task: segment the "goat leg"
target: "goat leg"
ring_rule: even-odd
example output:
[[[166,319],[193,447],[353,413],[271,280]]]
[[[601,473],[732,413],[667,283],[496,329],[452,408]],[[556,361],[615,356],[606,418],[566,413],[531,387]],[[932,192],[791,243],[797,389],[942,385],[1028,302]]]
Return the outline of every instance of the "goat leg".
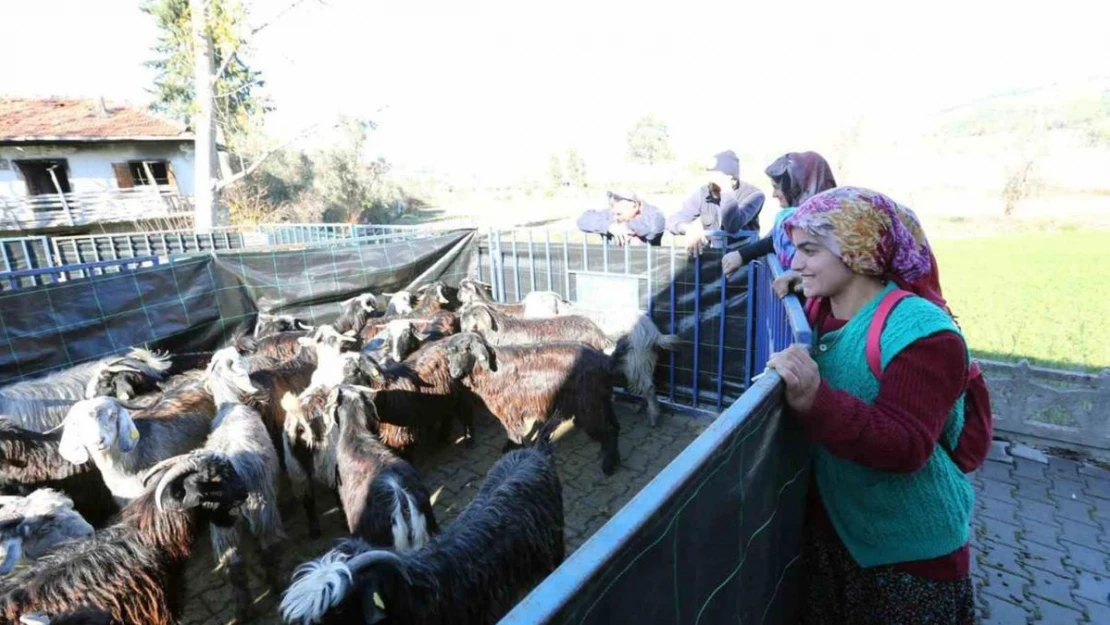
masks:
[[[261,561],[265,570],[265,574],[266,582],[274,596],[280,598],[283,590],[283,586],[280,567],[281,561],[281,554],[280,545],[272,545],[267,547],[263,546],[261,550]],[[319,526],[316,531],[319,532]]]
[[[301,500],[306,516],[308,523],[308,531],[310,539],[317,539],[322,535],[319,516],[316,508],[315,495],[313,484],[309,483],[305,486],[305,489],[301,496]]]
[[[227,565],[227,578],[232,590],[235,601],[235,613],[237,623],[242,624],[249,620],[252,601],[249,589],[249,580],[245,562],[236,554]]]

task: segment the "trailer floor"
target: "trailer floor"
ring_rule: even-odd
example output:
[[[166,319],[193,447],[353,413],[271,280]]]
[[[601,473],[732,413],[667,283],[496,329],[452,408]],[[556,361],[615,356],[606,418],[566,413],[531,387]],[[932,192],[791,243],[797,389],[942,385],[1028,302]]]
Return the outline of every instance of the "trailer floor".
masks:
[[[620,441],[622,465],[610,478],[603,475],[600,468],[599,446],[569,424],[556,432],[556,460],[563,487],[567,550],[568,556],[582,544],[711,423],[708,419],[679,414],[664,414],[657,429],[649,428],[644,414],[637,413],[635,405],[620,400],[615,404],[622,427]],[[484,480],[486,473],[499,456],[505,436],[497,422],[476,423],[476,445],[471,449],[458,444],[417,459],[416,466],[433,495],[435,514],[442,527],[451,522],[472,498]],[[186,605],[180,622],[184,625],[222,625],[234,622],[232,596],[221,572],[216,574],[207,532],[200,534],[187,570]],[[294,567],[327,551],[346,532],[345,521],[334,497],[317,490],[318,507],[322,508],[322,538],[309,540],[305,516],[299,505],[288,500],[282,508],[282,517],[289,540],[283,547],[282,576],[288,581]],[[281,623],[277,613],[278,600],[266,592],[254,545],[247,540],[244,546],[251,575],[250,583],[256,599],[253,624]]]

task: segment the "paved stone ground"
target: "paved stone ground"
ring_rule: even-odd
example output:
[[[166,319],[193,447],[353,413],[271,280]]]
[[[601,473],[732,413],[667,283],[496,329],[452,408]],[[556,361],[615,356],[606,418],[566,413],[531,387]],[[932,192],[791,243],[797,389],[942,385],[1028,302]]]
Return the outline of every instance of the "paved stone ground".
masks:
[[[707,419],[697,419],[684,415],[664,415],[657,429],[648,428],[645,415],[636,413],[634,405],[616,402],[617,411],[622,427],[620,442],[622,465],[614,475],[606,478],[601,471],[598,445],[569,424],[557,431],[556,461],[563,486],[567,549],[569,554],[580,546],[710,423]],[[483,482],[485,474],[499,456],[505,435],[497,423],[477,423],[475,448],[471,449],[456,445],[416,460],[416,466],[432,493],[436,517],[441,525],[449,524],[466,505]],[[201,534],[187,571],[186,606],[180,622],[184,625],[221,625],[234,622],[232,598],[222,574],[213,572],[214,564],[207,534]],[[321,520],[323,538],[309,540],[304,512],[294,501],[283,502],[282,516],[289,539],[283,550],[283,575],[288,580],[294,567],[327,551],[338,537],[346,535],[346,525],[335,499],[317,489],[318,507],[325,510]],[[251,567],[251,588],[256,597],[254,624],[280,623],[276,610],[278,601],[267,593],[254,548],[250,544],[245,555]]]
[[[1047,456],[1023,446],[996,441],[990,459],[974,476],[977,498],[973,529],[972,567],[983,624],[1020,625],[1030,623],[1061,625],[1084,623],[1110,625],[1110,471],[1067,459]]]

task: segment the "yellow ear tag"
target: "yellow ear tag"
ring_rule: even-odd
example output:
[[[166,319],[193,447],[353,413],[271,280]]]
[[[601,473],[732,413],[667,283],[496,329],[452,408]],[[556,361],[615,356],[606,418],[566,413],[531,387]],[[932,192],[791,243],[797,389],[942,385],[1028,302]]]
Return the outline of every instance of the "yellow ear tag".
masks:
[[[384,602],[380,596],[379,593],[375,592],[372,597],[375,605],[380,609],[385,610],[385,606]]]
[[[137,439],[141,436],[140,435],[137,429],[132,429],[130,432],[130,438],[133,440]]]

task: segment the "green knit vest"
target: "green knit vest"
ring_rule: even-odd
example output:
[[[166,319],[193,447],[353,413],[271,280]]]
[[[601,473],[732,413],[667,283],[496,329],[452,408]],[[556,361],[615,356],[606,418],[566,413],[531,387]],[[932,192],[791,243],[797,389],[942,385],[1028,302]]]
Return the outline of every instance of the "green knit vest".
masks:
[[[864,568],[896,563],[936,558],[955,551],[968,541],[974,494],[970,482],[941,446],[937,445],[925,466],[912,474],[902,474],[872,469],[835,456],[821,446],[816,447],[815,468],[819,494],[839,536],[857,563]],[[878,395],[879,383],[869,369],[865,355],[866,335],[882,297],[896,287],[892,282],[840,329],[822,336],[815,357],[823,378],[832,388],[845,391],[868,403],[874,402]],[[895,307],[888,318],[881,339],[881,363],[884,370],[895,356],[914,341],[944,331],[960,332],[947,313],[923,298],[909,296]],[[942,432],[951,449],[955,449],[963,423],[964,398],[961,394]]]

